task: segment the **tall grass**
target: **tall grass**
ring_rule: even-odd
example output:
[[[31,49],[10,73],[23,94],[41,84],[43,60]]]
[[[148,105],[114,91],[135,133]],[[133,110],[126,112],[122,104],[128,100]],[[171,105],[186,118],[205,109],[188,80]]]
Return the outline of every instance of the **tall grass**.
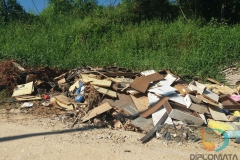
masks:
[[[180,19],[170,23],[166,23],[159,21],[147,21],[140,24],[131,24],[113,23],[109,18],[96,16],[90,16],[83,19],[58,15],[57,17],[51,19],[42,17],[41,22],[37,21],[31,24],[13,23],[0,27],[0,55],[1,59],[15,59],[21,61],[25,67],[26,65],[35,66],[45,66],[56,67],[64,69],[77,67],[83,64],[94,66],[110,65],[116,62],[118,66],[127,67],[136,70],[154,69],[156,70],[169,68],[181,75],[185,75],[218,78],[220,69],[231,64],[231,63],[240,61],[240,25],[230,26],[215,26],[209,25],[201,26],[200,23],[193,21],[187,23]]]

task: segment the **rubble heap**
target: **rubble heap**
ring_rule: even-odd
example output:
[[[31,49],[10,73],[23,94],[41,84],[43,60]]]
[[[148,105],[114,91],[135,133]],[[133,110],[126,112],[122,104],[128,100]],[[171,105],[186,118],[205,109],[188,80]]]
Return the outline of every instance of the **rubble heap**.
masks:
[[[52,76],[57,73],[48,68],[48,75],[45,68],[37,72],[33,72],[29,73],[22,69],[20,74],[25,83],[18,84],[14,89],[12,97],[19,101],[24,102],[21,107],[26,108],[33,106],[32,101],[41,101],[41,106],[62,110],[71,118],[73,122],[72,126],[78,123],[84,123],[93,124],[98,127],[108,127],[117,129],[122,128],[122,129],[142,132],[146,134],[141,140],[144,143],[148,141],[155,135],[166,140],[175,139],[176,141],[187,140],[198,141],[201,137],[193,133],[202,127],[216,128],[220,129],[216,133],[220,135],[224,132],[228,133],[228,138],[239,138],[240,134],[236,134],[233,132],[240,129],[240,109],[238,87],[234,88],[229,87],[209,78],[210,84],[203,84],[195,80],[189,83],[167,70],[158,71],[150,70],[139,72],[133,72],[129,69],[112,66],[100,68],[93,68],[89,66],[73,69],[55,77]]]

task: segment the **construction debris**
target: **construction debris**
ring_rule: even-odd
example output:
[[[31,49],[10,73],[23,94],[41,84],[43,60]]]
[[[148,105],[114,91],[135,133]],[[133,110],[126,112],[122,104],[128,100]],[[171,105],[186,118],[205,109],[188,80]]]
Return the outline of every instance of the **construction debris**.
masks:
[[[172,73],[168,70],[160,71],[149,70],[138,73],[125,68],[112,67],[94,68],[87,66],[70,70],[64,73],[60,73],[48,68],[42,68],[35,71],[22,68],[19,64],[11,62],[12,65],[15,66],[17,75],[14,77],[21,77],[21,79],[12,80],[5,88],[9,89],[11,85],[15,84],[12,96],[16,101],[32,101],[23,103],[21,108],[34,110],[39,105],[44,107],[63,111],[57,115],[61,120],[72,119],[72,127],[77,123],[86,123],[95,125],[97,127],[109,127],[113,129],[122,129],[146,133],[144,137],[140,139],[144,144],[155,135],[165,141],[175,140],[178,141],[190,141],[195,142],[199,140],[200,135],[197,135],[198,128],[209,126],[211,128],[220,128],[212,126],[213,122],[230,123],[233,127],[229,130],[219,127],[224,131],[229,132],[229,138],[240,138],[240,133],[234,134],[230,133],[234,128],[235,123],[239,123],[240,116],[237,114],[240,108],[238,92],[235,88],[231,88],[220,83],[213,79],[209,78],[207,80],[214,84],[203,84],[198,81],[193,81],[188,84],[180,77]],[[4,76],[0,74],[0,87],[3,87],[2,83],[7,80]],[[37,105],[37,100],[42,102]]]

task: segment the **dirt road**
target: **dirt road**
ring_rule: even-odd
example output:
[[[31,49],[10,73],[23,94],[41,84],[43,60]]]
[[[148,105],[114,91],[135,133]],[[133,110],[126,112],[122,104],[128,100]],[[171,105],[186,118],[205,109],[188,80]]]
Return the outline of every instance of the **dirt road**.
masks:
[[[0,160],[7,160],[11,159],[16,160],[40,160],[45,159],[50,160],[69,159],[73,160],[77,159],[96,160],[106,160],[110,159],[123,160],[127,159],[136,160],[144,160],[149,159],[153,160],[157,159],[180,160],[190,160],[190,154],[204,154],[205,158],[210,154],[235,154],[239,160],[240,158],[240,145],[236,144],[231,141],[229,145],[225,150],[218,152],[206,152],[202,146],[201,141],[193,143],[192,142],[184,143],[169,142],[164,144],[162,140],[154,138],[149,142],[145,144],[143,144],[138,140],[145,135],[142,134],[128,131],[105,129],[96,129],[89,127],[85,127],[81,125],[76,125],[73,129],[66,127],[68,125],[62,123],[59,121],[48,118],[41,118],[26,114],[17,113],[6,116],[5,110],[1,109],[0,112]]]

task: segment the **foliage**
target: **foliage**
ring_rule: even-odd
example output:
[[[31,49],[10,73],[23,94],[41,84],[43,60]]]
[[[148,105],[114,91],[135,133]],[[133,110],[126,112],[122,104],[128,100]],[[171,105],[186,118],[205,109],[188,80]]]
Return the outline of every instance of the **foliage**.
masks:
[[[100,65],[110,65],[116,62],[118,66],[127,67],[135,70],[156,69],[154,70],[169,68],[173,70],[182,76],[186,75],[204,77],[210,77],[218,79],[220,69],[229,65],[235,62],[239,62],[240,50],[239,39],[240,41],[240,26],[237,24],[230,26],[218,21],[218,19],[213,19],[206,23],[200,19],[193,20],[190,17],[187,21],[180,16],[179,18],[175,17],[176,11],[171,14],[165,12],[164,6],[174,10],[179,7],[166,1],[127,0],[116,6],[99,6],[96,1],[70,0],[51,0],[47,8],[39,15],[35,15],[31,23],[25,23],[22,21],[12,21],[0,28],[0,55],[1,59],[14,59],[23,63],[23,65],[56,67],[62,69],[73,68],[85,64],[93,66]],[[186,14],[186,9],[182,5],[182,9]],[[164,8],[157,10],[160,5]],[[148,11],[152,8],[151,12]]]

